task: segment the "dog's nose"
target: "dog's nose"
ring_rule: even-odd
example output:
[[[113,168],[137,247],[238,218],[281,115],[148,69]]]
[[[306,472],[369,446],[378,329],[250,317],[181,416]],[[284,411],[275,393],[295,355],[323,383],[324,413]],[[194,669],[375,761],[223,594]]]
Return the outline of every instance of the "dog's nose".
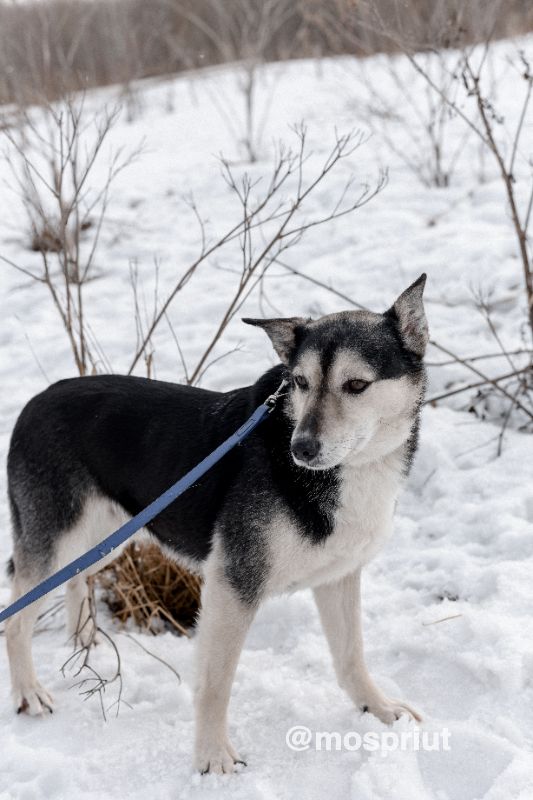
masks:
[[[298,437],[292,444],[291,447],[292,454],[298,461],[305,462],[311,462],[318,454],[320,447],[319,443],[317,439],[309,436]]]

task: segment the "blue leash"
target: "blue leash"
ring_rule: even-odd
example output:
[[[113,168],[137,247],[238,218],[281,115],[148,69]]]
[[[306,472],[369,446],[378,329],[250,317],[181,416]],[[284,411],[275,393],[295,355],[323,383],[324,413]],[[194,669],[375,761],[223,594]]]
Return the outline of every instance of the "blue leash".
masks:
[[[287,382],[283,380],[280,387],[258,407],[244,424],[204,459],[149,505],[93,548],[58,571],[22,596],[12,604],[0,612],[0,623],[4,621],[105,557],[151,521],[197,481],[233,448],[244,440],[274,409],[277,401]]]

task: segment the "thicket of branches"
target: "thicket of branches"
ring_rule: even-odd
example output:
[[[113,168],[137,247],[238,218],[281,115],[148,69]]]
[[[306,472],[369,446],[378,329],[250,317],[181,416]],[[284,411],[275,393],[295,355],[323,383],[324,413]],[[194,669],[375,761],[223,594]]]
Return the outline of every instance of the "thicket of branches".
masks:
[[[396,49],[390,37],[371,24],[376,12],[387,19],[388,33],[407,35],[421,47],[433,48],[457,46],[457,31],[463,41],[482,41],[490,29],[493,36],[506,36],[533,29],[533,10],[528,0],[329,0],[184,0],[28,0],[13,2],[1,0],[0,5],[0,103],[25,103],[56,98],[69,91],[114,83],[129,84],[136,79],[231,61],[257,63],[303,57],[317,57],[355,52],[359,55]]]

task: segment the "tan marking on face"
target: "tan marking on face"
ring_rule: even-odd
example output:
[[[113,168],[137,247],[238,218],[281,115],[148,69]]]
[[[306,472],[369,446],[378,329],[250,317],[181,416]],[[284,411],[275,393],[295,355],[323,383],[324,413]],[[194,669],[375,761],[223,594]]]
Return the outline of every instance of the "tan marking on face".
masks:
[[[330,368],[328,378],[328,383],[329,387],[332,392],[340,392],[344,383],[349,380],[358,379],[369,382],[373,382],[377,377],[376,373],[364,359],[356,353],[347,349],[339,349],[336,354],[334,361]]]
[[[293,375],[304,377],[309,384],[309,388],[305,390],[295,387],[292,393],[291,414],[296,426],[294,435],[298,435],[299,431],[298,427],[303,422],[318,399],[321,382],[321,372],[319,359],[319,355],[316,351],[308,350],[301,357],[293,369]]]
[[[302,375],[309,383],[311,389],[316,390],[320,387],[322,379],[322,371],[320,365],[320,358],[319,353],[315,350],[306,350],[298,360],[293,369],[293,375]]]

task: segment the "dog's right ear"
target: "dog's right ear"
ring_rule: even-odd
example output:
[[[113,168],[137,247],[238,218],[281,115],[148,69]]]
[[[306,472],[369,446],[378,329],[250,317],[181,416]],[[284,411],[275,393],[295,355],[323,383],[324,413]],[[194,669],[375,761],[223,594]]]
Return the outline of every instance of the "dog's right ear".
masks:
[[[267,334],[271,340],[275,350],[283,363],[288,364],[292,353],[297,343],[297,340],[307,322],[306,318],[294,317],[292,318],[282,318],[266,319],[244,318],[241,320],[245,323],[262,328]]]

